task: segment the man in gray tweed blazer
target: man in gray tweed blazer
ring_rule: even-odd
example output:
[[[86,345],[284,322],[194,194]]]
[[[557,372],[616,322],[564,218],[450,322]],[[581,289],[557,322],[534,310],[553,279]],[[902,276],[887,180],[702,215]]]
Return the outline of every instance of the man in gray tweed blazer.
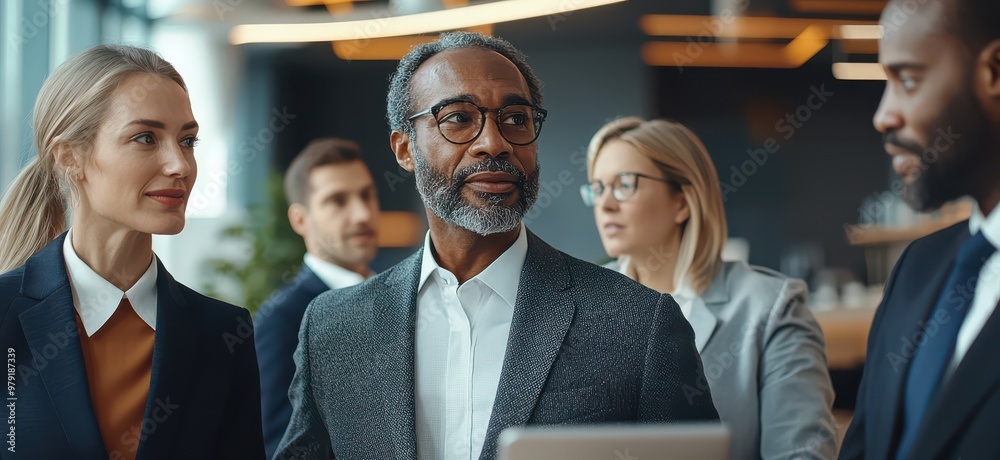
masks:
[[[296,358],[297,369],[289,394],[294,413],[275,458],[314,459],[495,459],[498,434],[505,428],[526,425],[718,420],[709,392],[684,392],[685,388],[707,388],[691,328],[673,300],[609,270],[573,258],[550,247],[524,227],[521,220],[537,197],[539,171],[535,143],[545,118],[538,81],[518,50],[502,39],[457,32],[416,48],[401,60],[388,91],[388,116],[392,131],[390,141],[400,167],[415,173],[417,186],[426,208],[430,229],[422,248],[408,259],[360,285],[324,294],[312,301],[302,322]]]

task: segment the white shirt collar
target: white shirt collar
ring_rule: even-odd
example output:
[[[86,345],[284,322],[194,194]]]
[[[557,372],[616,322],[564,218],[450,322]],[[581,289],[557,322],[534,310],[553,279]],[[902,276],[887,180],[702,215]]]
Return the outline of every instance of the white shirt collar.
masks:
[[[969,220],[970,234],[974,235],[980,231],[982,231],[989,242],[995,247],[1000,248],[1000,206],[994,209],[988,217],[984,216],[977,204],[974,204],[971,215]]]
[[[521,272],[526,258],[528,248],[526,230],[522,222],[519,230],[519,234],[514,243],[485,269],[471,279],[478,280],[490,288],[504,300],[512,309],[515,305]],[[439,266],[434,257],[431,245],[430,230],[425,236],[420,277],[417,291],[419,292],[429,277],[438,270],[444,272],[451,273]]]
[[[157,298],[156,283],[158,271],[155,254],[146,271],[133,286],[124,292],[99,275],[79,258],[72,245],[72,229],[70,229],[63,243],[63,253],[73,297],[74,307],[80,316],[88,337],[93,336],[110,318],[118,307],[123,297],[127,297],[139,317],[155,331],[156,322]]]
[[[331,289],[338,289],[352,286],[365,281],[366,277],[353,271],[347,269],[319,258],[307,252],[304,257],[304,264],[311,270]]]

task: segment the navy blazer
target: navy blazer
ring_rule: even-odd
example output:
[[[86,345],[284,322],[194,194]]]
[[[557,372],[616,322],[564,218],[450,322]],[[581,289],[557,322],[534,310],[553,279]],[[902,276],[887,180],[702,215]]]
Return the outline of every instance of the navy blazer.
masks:
[[[902,432],[902,397],[915,343],[919,342],[924,322],[929,318],[949,273],[957,250],[970,235],[967,220],[914,242],[901,255],[886,286],[884,298],[875,316],[870,334],[866,361],[853,421],[845,437],[840,455],[840,459],[894,459]],[[939,390],[925,416],[911,452],[911,459],[1000,459],[1000,444],[996,430],[1000,423],[1000,367],[995,354],[1000,347],[1000,306],[990,317],[946,385]]]
[[[263,459],[258,377],[252,327],[248,311],[199,294],[175,281],[157,260],[157,317],[149,394],[141,430],[122,434],[125,443],[137,445],[137,459]],[[8,417],[0,459],[108,459],[90,399],[88,380],[78,334],[71,290],[63,256],[64,233],[28,259],[24,265],[0,277],[0,348],[8,355],[7,404],[15,404],[3,412],[14,418],[13,426]],[[14,427],[13,447],[8,432]]]
[[[521,275],[501,374],[480,460],[494,460],[499,432],[511,426],[637,422],[672,422],[718,420],[694,341],[694,333],[671,296],[653,291],[617,273],[571,257],[552,248],[529,231],[527,255]],[[292,418],[275,458],[300,460],[351,459],[416,459],[414,362],[417,315],[416,301],[422,254],[421,250],[383,273],[356,286],[322,294],[311,303],[301,324],[300,343],[295,355],[297,368],[289,394],[293,404]]]
[[[288,397],[288,392],[295,370],[293,355],[298,343],[298,335],[301,322],[307,306],[315,297],[330,289],[308,266],[303,265],[297,276],[288,284],[271,296],[254,316],[256,350],[260,367],[261,397],[262,414],[264,423],[263,429],[266,458],[271,458],[276,450],[291,417],[292,407]]]

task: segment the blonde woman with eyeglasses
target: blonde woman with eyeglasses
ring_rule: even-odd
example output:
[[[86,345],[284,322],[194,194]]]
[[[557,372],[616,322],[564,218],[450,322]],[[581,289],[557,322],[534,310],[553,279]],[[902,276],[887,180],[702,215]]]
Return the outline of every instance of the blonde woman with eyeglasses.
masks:
[[[150,50],[126,46],[97,46],[70,58],[53,72],[40,89],[34,111],[35,157],[20,173],[0,203],[0,273],[0,315],[0,349],[7,353],[8,442],[0,456],[6,459],[263,459],[258,371],[252,328],[247,310],[202,296],[174,280],[152,251],[152,234],[176,234],[184,228],[186,206],[198,172],[193,152],[199,132],[184,81],[172,65]],[[65,215],[72,215],[67,233]]]
[[[836,454],[836,428],[830,411],[834,395],[827,367],[822,333],[806,304],[807,287],[803,281],[786,277],[774,271],[737,262],[723,262],[720,256],[728,234],[717,173],[703,144],[689,129],[675,122],[626,118],[605,124],[594,136],[588,149],[588,182],[581,190],[585,202],[592,206],[605,252],[616,259],[608,266],[659,292],[672,294],[695,332],[695,338],[715,406],[732,433],[731,459],[833,459]],[[684,388],[685,394],[698,394],[707,388]]]

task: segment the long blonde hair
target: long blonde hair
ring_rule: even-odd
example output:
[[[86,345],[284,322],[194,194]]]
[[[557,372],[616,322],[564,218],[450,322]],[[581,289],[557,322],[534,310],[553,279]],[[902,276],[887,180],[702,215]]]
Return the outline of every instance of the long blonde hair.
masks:
[[[595,134],[590,143],[587,158],[588,176],[592,175],[597,157],[602,147],[608,142],[616,139],[626,142],[638,152],[653,161],[666,177],[676,184],[683,193],[690,212],[690,217],[682,226],[682,236],[674,272],[674,286],[679,289],[685,283],[698,294],[704,293],[721,265],[721,253],[727,237],[727,228],[718,174],[706,149],[698,137],[686,127],[678,123],[664,120],[646,121],[637,117],[629,117],[613,121],[605,125]]]
[[[55,158],[57,149],[68,148],[82,157],[89,154],[99,129],[109,110],[109,104],[116,89],[129,77],[145,74],[169,78],[187,91],[184,81],[171,64],[151,50],[125,45],[98,45],[72,57],[58,67],[42,86],[35,103],[33,125],[37,155],[17,176],[0,201],[0,274],[21,265],[34,253],[49,243],[66,229],[66,199],[76,193],[73,172],[57,164]],[[140,90],[139,94],[130,94],[129,97],[144,97]]]

